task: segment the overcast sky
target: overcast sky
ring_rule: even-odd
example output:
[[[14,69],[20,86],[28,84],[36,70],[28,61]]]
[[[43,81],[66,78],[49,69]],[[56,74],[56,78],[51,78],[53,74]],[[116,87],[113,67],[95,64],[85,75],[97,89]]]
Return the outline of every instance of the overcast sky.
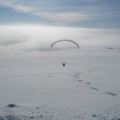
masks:
[[[120,0],[0,0],[0,25],[4,25],[25,24],[35,24],[53,26],[78,27],[82,28],[86,27],[91,28],[120,28]]]

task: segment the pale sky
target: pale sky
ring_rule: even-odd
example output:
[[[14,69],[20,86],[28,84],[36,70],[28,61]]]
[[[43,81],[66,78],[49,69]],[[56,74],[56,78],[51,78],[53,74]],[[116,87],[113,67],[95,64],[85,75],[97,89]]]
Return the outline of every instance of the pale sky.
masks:
[[[62,26],[66,27],[91,28],[120,28],[120,0],[0,0],[0,25],[14,25],[19,24],[17,25],[24,24],[35,24],[51,26]]]

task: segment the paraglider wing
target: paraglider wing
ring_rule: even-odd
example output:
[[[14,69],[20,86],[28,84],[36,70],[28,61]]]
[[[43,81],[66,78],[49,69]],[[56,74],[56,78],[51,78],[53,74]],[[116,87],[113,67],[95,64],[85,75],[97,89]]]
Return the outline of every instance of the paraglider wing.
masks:
[[[71,42],[74,43],[79,49],[79,44],[72,40],[64,39],[66,40],[58,40],[54,42],[51,44],[51,48],[52,48],[54,44],[65,41]]]

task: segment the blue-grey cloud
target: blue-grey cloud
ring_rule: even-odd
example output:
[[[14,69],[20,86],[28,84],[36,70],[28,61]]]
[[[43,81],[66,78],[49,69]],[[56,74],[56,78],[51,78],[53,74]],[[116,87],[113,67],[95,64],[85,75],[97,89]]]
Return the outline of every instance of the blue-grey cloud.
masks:
[[[53,25],[53,24],[62,25],[72,25],[80,27],[82,26],[92,27],[96,27],[94,26],[101,27],[116,27],[120,28],[120,23],[119,25],[120,17],[120,1],[118,0],[94,0],[75,0],[77,1],[71,0],[66,0],[62,1],[58,0],[44,0],[46,1],[38,0],[32,0],[28,2],[28,0],[1,0],[0,2],[0,6],[5,7],[12,9],[16,14],[18,11],[18,14],[21,13],[32,16],[29,18],[35,18],[37,17],[36,21],[33,23],[37,22],[41,23],[45,21],[46,21],[46,23]],[[24,16],[21,20],[27,22],[25,18],[26,18],[25,15],[22,16]],[[6,18],[3,10],[1,14],[2,15],[3,13],[5,18]],[[17,18],[15,22],[19,21]],[[31,20],[26,19],[29,21]],[[17,14],[16,17],[18,17]],[[14,12],[13,13],[15,16]]]
[[[36,8],[35,8],[28,6],[20,4],[16,4],[9,1],[0,1],[0,5],[8,7],[20,12],[27,13],[38,16],[42,18],[54,21],[54,22],[60,24],[64,24],[62,25],[72,23],[85,20],[88,19],[89,16],[88,15],[77,12],[64,12],[60,13],[62,12],[56,13],[46,12],[40,11]]]

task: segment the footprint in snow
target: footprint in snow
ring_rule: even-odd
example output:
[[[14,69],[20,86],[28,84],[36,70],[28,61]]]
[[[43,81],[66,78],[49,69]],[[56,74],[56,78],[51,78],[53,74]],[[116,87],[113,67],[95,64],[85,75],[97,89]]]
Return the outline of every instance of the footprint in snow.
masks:
[[[117,95],[115,93],[109,92],[105,92],[108,94],[115,97]]]
[[[100,89],[93,87],[90,88],[97,91]]]

